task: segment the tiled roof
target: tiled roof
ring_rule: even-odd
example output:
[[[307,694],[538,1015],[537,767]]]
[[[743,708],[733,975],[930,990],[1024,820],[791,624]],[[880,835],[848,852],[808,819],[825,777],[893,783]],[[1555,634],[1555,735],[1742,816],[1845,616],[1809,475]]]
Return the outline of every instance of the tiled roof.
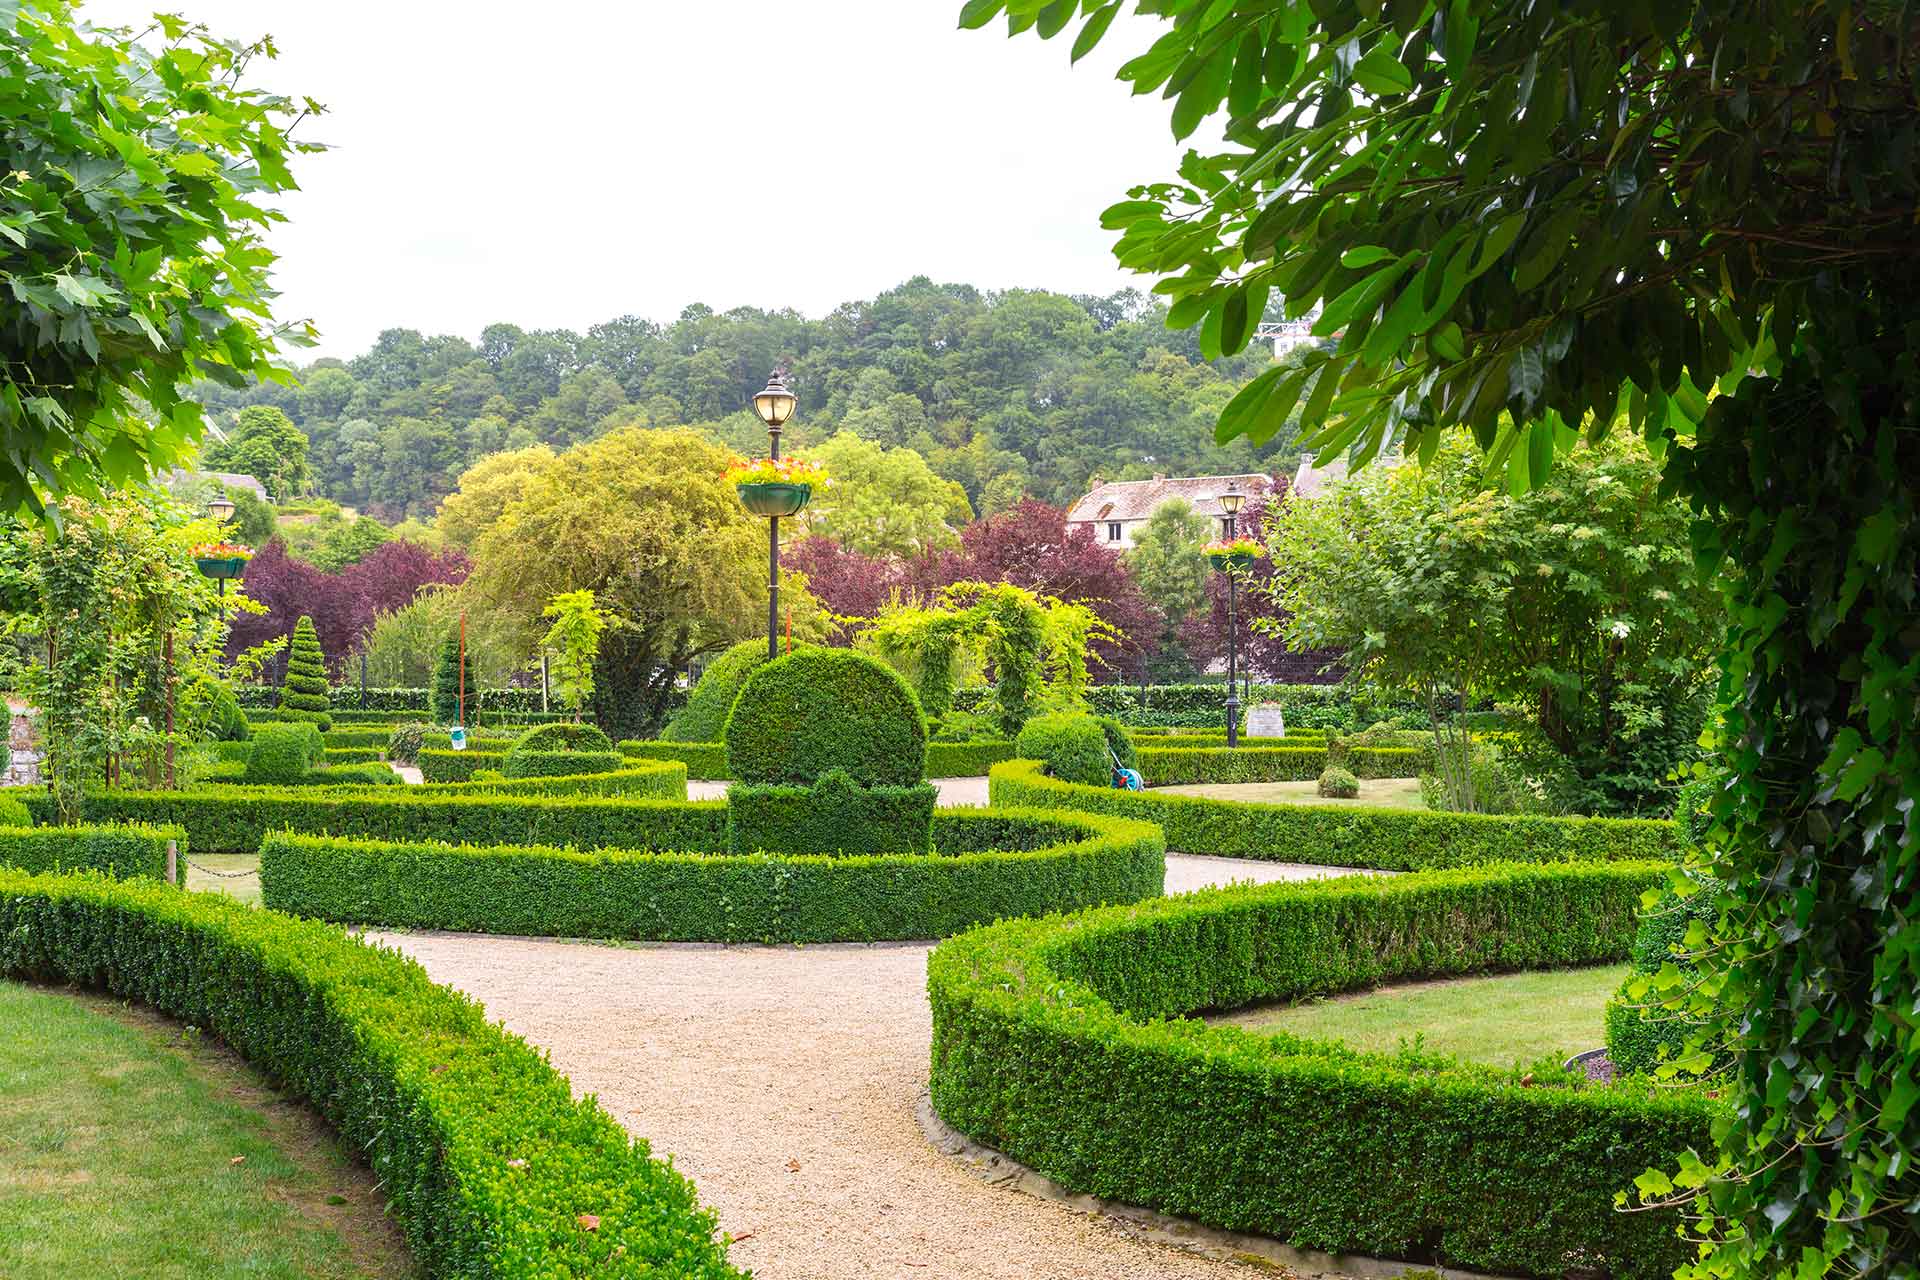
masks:
[[[1226,489],[1230,481],[1238,480],[1240,489],[1251,498],[1265,493],[1276,485],[1284,491],[1286,482],[1261,473],[1248,473],[1234,476],[1175,477],[1099,484],[1071,507],[1066,517],[1069,522],[1146,520],[1162,503],[1175,498],[1184,499],[1200,514],[1217,518],[1225,514],[1218,502],[1218,495]]]

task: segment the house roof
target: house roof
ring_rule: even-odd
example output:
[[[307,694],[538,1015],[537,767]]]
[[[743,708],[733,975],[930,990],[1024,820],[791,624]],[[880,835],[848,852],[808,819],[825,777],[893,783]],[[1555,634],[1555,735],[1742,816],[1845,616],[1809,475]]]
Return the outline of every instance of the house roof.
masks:
[[[1314,496],[1331,486],[1349,478],[1348,455],[1342,454],[1332,459],[1323,467],[1316,467],[1313,462],[1314,454],[1302,453],[1300,467],[1291,482],[1291,492],[1305,498]],[[1387,450],[1378,455],[1369,465],[1376,468],[1390,468],[1400,465],[1404,460],[1401,454],[1393,450]]]
[[[1161,504],[1176,498],[1187,501],[1197,513],[1215,518],[1225,514],[1217,499],[1231,481],[1238,481],[1240,489],[1250,497],[1263,495],[1276,487],[1284,489],[1285,483],[1263,473],[1192,477],[1158,477],[1149,480],[1099,483],[1067,511],[1068,522],[1135,521],[1147,519]]]
[[[262,482],[251,474],[201,470],[189,470],[182,468],[174,468],[165,474],[163,484],[174,485],[196,477],[211,480],[218,483],[227,490],[246,489],[263,501],[271,501]]]

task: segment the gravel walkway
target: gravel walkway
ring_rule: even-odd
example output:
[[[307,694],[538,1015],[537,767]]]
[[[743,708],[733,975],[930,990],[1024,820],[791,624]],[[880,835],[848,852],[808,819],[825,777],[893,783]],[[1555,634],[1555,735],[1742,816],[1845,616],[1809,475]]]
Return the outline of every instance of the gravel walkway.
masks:
[[[465,935],[372,933],[422,960],[434,978],[481,998],[491,1016],[550,1052],[553,1064],[694,1180],[736,1242],[731,1256],[764,1280],[924,1277],[930,1280],[1150,1280],[1244,1276],[1245,1270],[1133,1237],[1124,1225],[989,1184],[930,1147],[914,1116],[928,1068],[931,1020],[924,992],[927,945],[764,947],[590,944]],[[1329,873],[1324,868],[1170,857],[1169,890],[1234,879],[1302,878]]]

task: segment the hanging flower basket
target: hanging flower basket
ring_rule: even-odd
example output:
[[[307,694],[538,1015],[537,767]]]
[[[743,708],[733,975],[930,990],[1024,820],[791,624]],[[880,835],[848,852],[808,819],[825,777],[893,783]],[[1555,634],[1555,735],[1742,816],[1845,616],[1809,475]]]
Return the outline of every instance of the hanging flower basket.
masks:
[[[196,545],[193,549],[197,570],[205,577],[220,580],[240,578],[253,554],[252,549],[242,545],[223,542]]]
[[[744,506],[754,515],[768,517],[792,516],[809,503],[815,484],[826,486],[831,484],[823,468],[802,458],[795,457],[784,459],[734,459],[726,473],[727,478],[735,482],[737,491]]]
[[[1241,537],[1228,540],[1217,540],[1206,545],[1203,550],[1212,569],[1218,572],[1237,572],[1247,570],[1263,552],[1261,544],[1250,538]]]

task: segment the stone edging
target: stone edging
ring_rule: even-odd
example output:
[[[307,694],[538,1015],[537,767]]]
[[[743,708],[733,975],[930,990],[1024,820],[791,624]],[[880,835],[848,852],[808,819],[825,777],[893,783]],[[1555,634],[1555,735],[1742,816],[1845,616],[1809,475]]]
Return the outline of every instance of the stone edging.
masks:
[[[938,1151],[983,1180],[1100,1217],[1130,1235],[1204,1257],[1266,1269],[1303,1280],[1398,1280],[1405,1276],[1423,1280],[1505,1280],[1509,1278],[1429,1264],[1392,1261],[1351,1254],[1336,1255],[1296,1248],[1270,1237],[1225,1231],[1183,1218],[1074,1191],[951,1128],[934,1112],[928,1090],[920,1091],[915,1113],[927,1141]]]

